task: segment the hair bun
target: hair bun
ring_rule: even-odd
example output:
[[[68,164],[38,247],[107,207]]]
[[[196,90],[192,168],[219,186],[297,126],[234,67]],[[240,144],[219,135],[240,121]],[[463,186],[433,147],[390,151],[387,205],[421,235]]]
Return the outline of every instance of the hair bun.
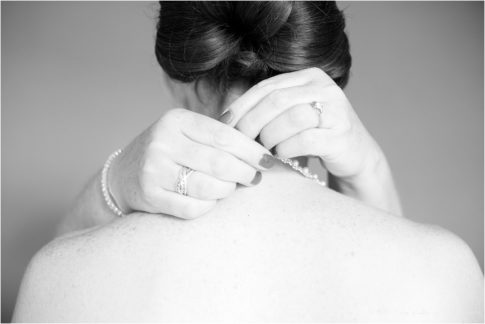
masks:
[[[270,39],[278,33],[278,32],[287,21],[292,9],[292,2],[288,1],[255,1],[247,2],[243,1],[225,2],[206,2],[202,1],[201,4],[204,8],[203,12],[206,13],[212,23],[217,22],[234,41],[234,50],[223,59],[224,63],[224,70],[221,74],[226,74],[229,78],[229,82],[233,79],[245,79],[252,82],[266,78],[270,69],[266,61],[266,57],[265,53],[269,51],[271,46]]]
[[[239,74],[241,78],[248,79],[263,79],[266,74],[268,73],[269,67],[264,60],[260,57],[253,51],[240,51],[234,55],[230,58],[229,69],[229,75]]]
[[[203,9],[201,12],[211,19],[210,22],[217,22],[226,28],[227,32],[231,33],[235,36],[247,39],[253,42],[265,41],[275,35],[286,22],[292,10],[292,2],[288,1],[272,1],[268,2],[262,1],[257,1],[211,2],[201,1],[200,4]]]
[[[244,80],[252,84],[277,74],[317,66],[323,69],[342,87],[346,83],[351,62],[347,38],[344,32],[345,21],[335,2],[284,1],[160,1],[160,19],[157,27],[156,54],[160,64],[170,77],[185,82],[206,78],[214,84],[226,89],[234,81]]]

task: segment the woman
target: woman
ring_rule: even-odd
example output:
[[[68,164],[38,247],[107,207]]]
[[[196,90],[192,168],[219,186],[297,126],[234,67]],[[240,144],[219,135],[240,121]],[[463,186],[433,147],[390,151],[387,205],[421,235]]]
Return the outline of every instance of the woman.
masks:
[[[339,192],[396,215],[402,214],[399,200],[385,156],[358,118],[341,89],[347,83],[351,61],[343,16],[334,3],[243,3],[177,3],[162,2],[156,42],[156,55],[180,104],[192,112],[172,110],[168,112],[141,134],[115,159],[109,169],[106,188],[115,205],[126,214],[134,211],[166,214],[184,218],[196,218],[213,208],[217,201],[232,194],[238,184],[253,186],[259,182],[263,172],[274,163],[270,149],[282,158],[314,156],[319,158],[329,173],[329,186]],[[109,212],[100,189],[101,171],[88,185],[61,227],[60,233],[106,223],[117,216]],[[188,177],[186,198],[175,192],[180,172],[185,166],[195,171]],[[311,103],[322,104],[322,112],[312,108]],[[221,121],[208,120],[207,116]]]
[[[56,240],[36,255],[25,276],[14,316],[15,321],[53,321],[260,320],[362,321],[367,320],[470,321],[483,320],[483,276],[467,245],[447,231],[394,217],[382,210],[399,213],[399,205],[384,156],[358,120],[342,92],[334,84],[345,85],[350,63],[342,16],[335,3],[285,2],[257,3],[164,3],[157,36],[157,56],[163,68],[174,81],[172,85],[187,110],[173,109],[106,164],[104,187],[107,200],[115,198],[108,209],[95,182],[84,194],[70,228],[82,220],[87,224],[102,224],[113,218],[113,210],[138,211],[103,226],[91,227]],[[283,157],[309,155],[320,156],[330,173],[330,185],[349,196],[359,198],[363,204],[322,187],[272,158],[270,150]],[[206,215],[188,223],[157,213],[189,218]],[[236,183],[248,185],[248,189],[236,189]]]

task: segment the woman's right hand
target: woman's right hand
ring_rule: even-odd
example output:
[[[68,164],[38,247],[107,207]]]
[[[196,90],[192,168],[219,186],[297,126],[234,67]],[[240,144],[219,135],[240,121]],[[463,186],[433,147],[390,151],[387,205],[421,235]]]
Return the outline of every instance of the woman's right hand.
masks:
[[[274,164],[274,159],[267,149],[230,126],[208,117],[185,109],[177,108],[168,111],[156,122],[134,139],[113,162],[110,168],[108,178],[110,189],[116,201],[124,212],[141,211],[151,213],[162,213],[186,219],[193,219],[202,215],[214,207],[218,199],[226,197],[234,191],[237,183],[249,186],[257,184],[261,179],[261,170],[266,170]],[[183,166],[195,170],[187,179],[187,196],[177,193],[175,188],[179,174]]]

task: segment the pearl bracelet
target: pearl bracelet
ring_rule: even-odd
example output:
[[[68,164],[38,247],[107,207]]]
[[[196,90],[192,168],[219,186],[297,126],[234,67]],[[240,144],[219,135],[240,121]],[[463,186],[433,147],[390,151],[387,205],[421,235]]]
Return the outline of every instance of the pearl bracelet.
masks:
[[[111,154],[108,158],[103,167],[101,175],[101,188],[104,199],[107,205],[110,209],[115,214],[120,217],[124,216],[124,214],[117,205],[114,198],[111,193],[109,189],[108,182],[108,171],[110,166],[113,161],[122,151],[122,149],[119,149]]]

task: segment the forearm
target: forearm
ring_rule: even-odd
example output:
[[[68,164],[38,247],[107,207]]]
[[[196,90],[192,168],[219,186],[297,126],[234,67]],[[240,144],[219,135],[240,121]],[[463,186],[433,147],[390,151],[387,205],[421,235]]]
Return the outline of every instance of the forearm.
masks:
[[[103,198],[100,184],[101,172],[97,172],[91,179],[83,190],[79,195],[68,213],[58,226],[57,233],[58,236],[69,232],[107,223],[116,217],[107,206]]]
[[[399,216],[403,216],[402,208],[397,190],[395,186],[391,171],[387,160],[383,154],[379,152],[378,156],[370,163],[360,175],[350,178],[338,178],[329,173],[328,178],[329,187],[343,194],[357,199],[367,204],[385,211]]]

